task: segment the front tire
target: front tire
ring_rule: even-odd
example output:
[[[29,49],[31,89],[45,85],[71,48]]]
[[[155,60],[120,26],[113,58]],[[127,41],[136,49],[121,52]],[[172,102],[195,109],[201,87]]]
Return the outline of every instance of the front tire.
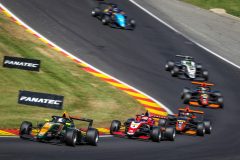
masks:
[[[220,108],[223,108],[224,106],[224,102],[223,97],[218,97],[217,100],[218,105],[219,103]]]
[[[106,24],[110,23],[110,19],[112,19],[108,16],[106,15],[104,16],[103,16],[102,20],[101,20],[103,25],[108,25]]]
[[[93,128],[89,128],[86,134],[86,139],[88,144],[95,146],[97,145],[99,138],[99,134],[97,129]]]
[[[170,61],[168,61],[165,66],[165,70],[168,71],[172,70],[174,66],[174,62]]]
[[[185,104],[189,104],[190,101],[192,96],[191,95],[190,93],[185,93],[183,96],[183,103]]]
[[[204,121],[205,131],[206,134],[211,134],[212,129],[211,122],[209,121]]]
[[[209,77],[208,71],[207,70],[203,70],[202,72],[202,76],[205,81],[208,81]]]
[[[19,132],[20,138],[24,138],[21,136],[26,135],[30,135],[32,131],[32,123],[27,121],[23,121],[20,127]]]
[[[117,120],[113,120],[110,127],[110,134],[112,134],[113,136],[114,132],[115,132],[119,131],[121,126],[121,122]]]
[[[204,136],[205,132],[205,128],[204,123],[198,123],[197,126],[197,135],[200,136]]]
[[[162,138],[162,135],[160,127],[153,127],[150,134],[150,138],[151,138],[153,142],[160,142]]]
[[[165,134],[164,135],[167,140],[174,141],[175,140],[176,132],[175,128],[171,127],[167,127],[165,131]]]
[[[73,129],[68,129],[66,133],[65,137],[64,141],[65,140],[66,145],[73,146],[75,146],[77,142],[78,137],[77,130]]]
[[[171,75],[174,77],[178,76],[179,72],[179,68],[175,66],[175,68],[174,66],[172,70],[171,71]]]
[[[100,8],[94,8],[91,13],[92,16],[94,17],[98,16],[101,11]]]
[[[129,23],[133,30],[134,29],[136,28],[136,21],[132,19],[131,20],[130,18]]]

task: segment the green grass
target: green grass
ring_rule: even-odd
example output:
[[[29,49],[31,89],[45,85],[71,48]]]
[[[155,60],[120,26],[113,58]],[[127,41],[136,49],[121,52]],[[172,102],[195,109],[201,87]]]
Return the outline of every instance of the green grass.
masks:
[[[136,114],[144,111],[144,108],[135,100],[123,92],[82,70],[80,66],[74,63],[70,60],[57,53],[18,26],[0,13],[0,60],[2,64],[3,56],[14,56],[37,59],[41,60],[41,69],[40,73],[0,67],[0,128],[17,128],[24,119],[36,123],[55,114],[57,115],[61,115],[63,111],[68,111],[70,115],[74,115],[94,119],[94,126],[99,127],[108,127],[112,119],[116,119],[123,120]],[[64,103],[64,110],[56,110],[32,106],[23,105],[17,104],[18,90],[26,90],[63,95],[65,96]]]
[[[240,0],[182,0],[184,1],[195,5],[206,9],[218,8],[222,8],[226,10],[227,12],[227,13],[240,17]]]

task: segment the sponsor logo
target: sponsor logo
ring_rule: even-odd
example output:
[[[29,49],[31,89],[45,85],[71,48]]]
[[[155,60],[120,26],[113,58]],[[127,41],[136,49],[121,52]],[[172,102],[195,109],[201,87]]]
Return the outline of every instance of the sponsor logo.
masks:
[[[59,100],[47,99],[41,98],[31,97],[21,96],[20,99],[20,101],[33,102],[39,103],[50,104],[51,104],[59,105],[63,102]]]
[[[13,61],[7,60],[3,63],[6,64],[7,64],[19,66],[24,66],[31,67],[35,68],[39,66],[39,64],[29,63],[25,62]]]
[[[28,91],[19,91],[18,103],[21,104],[36,106],[44,107],[48,108],[57,109],[62,109],[63,107],[63,105],[64,97],[60,95],[51,94],[45,93],[34,92]]]
[[[39,71],[40,69],[40,60],[30,59],[23,58],[17,57],[13,57],[5,56],[3,62],[3,67],[12,68],[27,70],[34,71]]]

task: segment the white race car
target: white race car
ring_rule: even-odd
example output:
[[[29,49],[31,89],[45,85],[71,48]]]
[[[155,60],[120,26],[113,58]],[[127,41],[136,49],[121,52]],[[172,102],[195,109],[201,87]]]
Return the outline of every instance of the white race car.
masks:
[[[165,66],[165,70],[170,72],[173,77],[177,77],[187,79],[194,80],[198,80],[207,81],[208,79],[208,71],[203,69],[201,64],[195,62],[193,57],[180,55],[176,55],[176,57],[179,57],[183,59],[179,62],[168,61],[166,65]]]

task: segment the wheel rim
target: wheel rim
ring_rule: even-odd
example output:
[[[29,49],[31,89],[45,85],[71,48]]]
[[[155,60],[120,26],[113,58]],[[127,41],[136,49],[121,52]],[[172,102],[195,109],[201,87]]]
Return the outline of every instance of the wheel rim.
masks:
[[[173,139],[174,139],[176,135],[176,131],[174,129],[173,135]]]
[[[159,132],[158,139],[160,142],[162,135],[161,137],[161,132]]]
[[[73,144],[76,144],[77,138],[77,136],[75,135],[73,135]]]
[[[98,133],[95,139],[95,143],[97,143],[99,139]]]

